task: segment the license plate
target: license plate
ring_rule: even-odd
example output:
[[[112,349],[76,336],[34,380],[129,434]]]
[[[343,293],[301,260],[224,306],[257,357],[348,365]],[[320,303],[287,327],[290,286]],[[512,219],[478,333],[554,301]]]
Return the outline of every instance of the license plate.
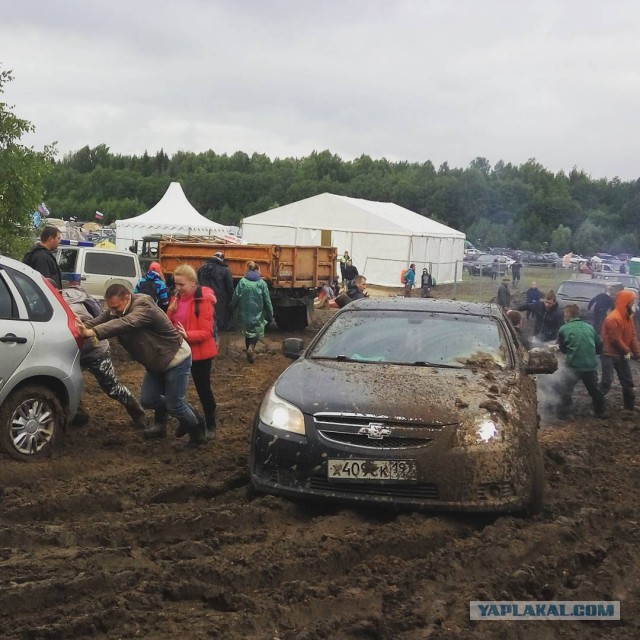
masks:
[[[369,480],[378,481],[382,480],[403,481],[414,481],[418,479],[416,462],[412,460],[397,460],[389,461],[381,460],[329,459],[328,464],[328,479],[351,480],[365,481]]]

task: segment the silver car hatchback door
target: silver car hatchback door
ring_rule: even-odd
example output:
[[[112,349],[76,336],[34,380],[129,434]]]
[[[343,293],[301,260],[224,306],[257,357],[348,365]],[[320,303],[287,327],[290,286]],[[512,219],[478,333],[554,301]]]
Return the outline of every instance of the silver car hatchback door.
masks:
[[[24,304],[18,295],[14,285],[4,272],[0,271],[0,390],[4,387],[5,383],[14,373],[32,349],[34,342],[35,334],[32,322],[28,320]]]

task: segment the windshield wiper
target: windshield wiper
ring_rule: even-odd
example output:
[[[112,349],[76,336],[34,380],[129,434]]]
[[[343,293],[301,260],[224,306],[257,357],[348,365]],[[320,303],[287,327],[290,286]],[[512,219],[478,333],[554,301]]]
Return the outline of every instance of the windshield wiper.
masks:
[[[455,368],[453,369],[463,368],[462,366],[450,364],[440,363],[435,363],[427,361],[416,361],[411,363],[411,364],[415,366],[419,366],[439,368]]]

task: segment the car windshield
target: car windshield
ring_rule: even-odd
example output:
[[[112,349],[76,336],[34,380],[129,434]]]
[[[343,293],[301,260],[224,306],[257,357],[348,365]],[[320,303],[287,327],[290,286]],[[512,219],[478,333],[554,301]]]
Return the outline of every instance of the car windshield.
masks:
[[[571,298],[582,298],[588,300],[605,291],[607,285],[603,284],[602,286],[594,285],[594,283],[588,281],[584,282],[577,281],[573,281],[570,283],[560,285],[557,292],[558,295]]]
[[[509,362],[508,350],[504,336],[496,319],[487,316],[403,310],[354,310],[338,315],[308,354],[310,359],[326,359],[424,366],[467,368],[481,366],[489,368],[505,368]]]

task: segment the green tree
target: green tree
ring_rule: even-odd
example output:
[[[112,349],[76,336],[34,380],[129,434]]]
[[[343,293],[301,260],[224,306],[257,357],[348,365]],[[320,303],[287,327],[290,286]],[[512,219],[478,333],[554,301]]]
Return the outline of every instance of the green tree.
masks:
[[[574,239],[575,246],[578,253],[585,256],[590,256],[601,250],[601,245],[603,234],[603,230],[587,219],[580,226],[576,232]]]
[[[44,177],[50,168],[54,153],[53,145],[45,147],[41,153],[19,143],[22,136],[34,130],[33,125],[26,120],[17,117],[13,112],[13,107],[0,100],[0,252],[20,259],[31,240],[32,211],[35,211],[44,194]],[[9,70],[0,70],[0,97],[4,92],[4,86],[14,78]]]
[[[557,252],[562,255],[568,251],[571,245],[571,229],[560,224],[551,234],[551,238],[549,246],[550,250]]]

